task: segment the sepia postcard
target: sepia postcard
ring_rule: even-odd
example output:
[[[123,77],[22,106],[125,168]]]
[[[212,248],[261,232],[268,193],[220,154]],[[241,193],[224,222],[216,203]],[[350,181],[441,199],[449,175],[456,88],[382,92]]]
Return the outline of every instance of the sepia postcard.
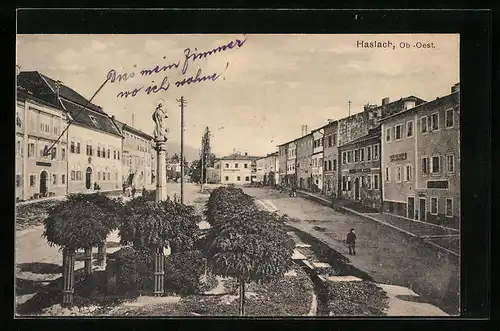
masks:
[[[460,38],[458,34],[18,34],[16,38],[15,189],[15,317],[217,316],[322,317],[459,316],[461,303],[460,282],[461,156],[460,139]]]

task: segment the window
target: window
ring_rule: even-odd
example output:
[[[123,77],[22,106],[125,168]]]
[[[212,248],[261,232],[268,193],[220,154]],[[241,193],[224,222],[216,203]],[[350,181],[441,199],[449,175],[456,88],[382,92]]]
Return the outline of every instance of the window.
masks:
[[[379,176],[378,174],[374,174],[373,177],[373,188],[374,190],[378,190],[379,188]]]
[[[57,150],[54,146],[51,151],[51,159],[53,160],[57,158]]]
[[[92,145],[87,144],[86,147],[86,155],[91,156],[92,154]]]
[[[396,182],[399,183],[402,181],[402,166],[397,166],[396,171]]]
[[[82,180],[82,173],[81,171],[77,171],[76,174],[76,180]]]
[[[366,186],[368,190],[371,190],[372,188],[372,177],[371,175],[367,175],[366,180]]]
[[[89,117],[94,125],[98,128],[100,128],[100,126],[95,117],[91,115],[89,115]]]
[[[238,168],[239,164],[238,166],[238,163],[235,163],[235,168]]]
[[[453,113],[453,109],[447,109],[445,113],[445,124],[447,128],[453,127],[454,123]]]
[[[332,136],[328,136],[328,147],[331,147],[332,145]]]
[[[57,131],[59,131],[57,126],[54,126],[53,129],[54,134],[57,135],[60,133]]]
[[[439,173],[440,171],[440,157],[438,156],[433,156],[431,161],[431,165],[432,173]]]
[[[342,176],[342,191],[346,191],[346,177],[344,176]]]
[[[448,155],[447,156],[447,172],[449,173],[453,173],[454,171],[454,155],[452,154]]]
[[[334,160],[329,160],[328,163],[328,170],[330,171],[335,170],[333,167],[334,162],[336,161]]]
[[[373,160],[378,160],[379,156],[379,146],[378,144],[373,146]]]
[[[342,152],[342,164],[346,164],[346,152]]]
[[[229,164],[227,162],[225,165],[225,168],[229,168]]]
[[[101,148],[102,147],[98,146],[97,151],[97,157],[101,157]]]
[[[334,147],[336,145],[337,135],[335,134],[332,135],[333,139],[332,137],[332,143]]]
[[[76,171],[71,171],[70,178],[71,180],[75,180],[76,178]]]
[[[30,187],[35,187],[36,183],[36,175],[30,175],[29,180],[30,178],[29,185],[30,183]]]
[[[352,151],[348,151],[347,154],[347,163],[351,163],[352,161],[352,153],[353,155]]]
[[[360,154],[358,149],[357,148],[354,152],[354,162],[359,162],[359,154]]]
[[[446,201],[446,212],[445,210],[446,217],[453,217],[453,199],[449,198],[447,198]]]
[[[76,149],[76,154],[80,154],[80,144],[81,143],[77,142]]]
[[[54,174],[52,176],[53,181],[52,179],[52,184],[57,184],[57,176],[58,175]]]
[[[352,190],[351,179],[349,176],[347,179],[347,190],[350,191]]]
[[[111,180],[111,174],[109,171],[107,174],[107,179],[108,181]]]
[[[335,171],[337,167],[337,162],[335,158],[333,161],[333,170]]]
[[[364,162],[364,153],[365,149],[363,148],[361,148],[360,151],[360,161],[363,162]]]
[[[439,118],[438,113],[433,113],[429,118],[431,119],[431,123],[430,128],[432,128],[432,130],[435,130],[439,129]]]
[[[370,161],[371,159],[372,150],[371,146],[368,146],[367,149],[367,161]]]
[[[386,140],[388,143],[391,139],[391,128],[387,128],[386,131]]]
[[[33,143],[29,143],[28,146],[28,157],[35,157],[35,144]]]
[[[115,181],[118,181],[118,172],[115,172]],[[153,174],[152,176],[154,176]]]
[[[117,159],[120,160],[120,153],[121,152],[117,151]]]
[[[21,186],[21,182],[22,178],[21,175],[16,175],[16,187],[20,187]]]
[[[116,159],[116,150],[114,150],[113,153],[113,158]]]
[[[433,215],[437,215],[438,213],[438,198],[436,197],[431,197],[430,200],[430,213]]]
[[[225,176],[225,181],[229,181],[229,177],[227,176]]]
[[[411,181],[412,179],[412,166],[410,165],[408,165],[406,166],[405,181]]]
[[[412,137],[413,135],[413,121],[409,121],[407,122],[406,131],[406,137]]]
[[[425,117],[423,117],[419,120],[421,120],[421,133],[426,133],[427,131],[427,118]]]
[[[245,178],[245,182],[246,180],[248,183],[249,179],[249,176],[246,176]]]
[[[66,158],[66,155],[65,148],[62,148],[61,151],[61,159],[63,162]]]
[[[390,182],[390,169],[389,167],[385,167],[385,180],[386,182]]]
[[[245,170],[246,169],[248,168],[248,164],[246,162],[244,165]]]
[[[65,174],[62,174],[61,177],[61,183],[64,184],[65,184],[66,180]]]
[[[401,125],[396,125],[395,130],[395,140],[400,140],[402,137],[402,125],[400,124]]]
[[[429,158],[424,156],[424,157],[421,158],[422,172],[424,174],[428,174],[429,172]]]

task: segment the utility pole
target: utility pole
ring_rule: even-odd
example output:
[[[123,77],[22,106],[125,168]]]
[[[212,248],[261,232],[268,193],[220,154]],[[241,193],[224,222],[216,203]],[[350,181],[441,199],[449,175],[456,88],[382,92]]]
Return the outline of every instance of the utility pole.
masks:
[[[181,199],[180,197],[182,205],[184,202],[184,107],[187,103],[183,96],[182,95],[180,99],[176,100],[180,103],[181,115],[180,119],[181,123],[181,149],[180,153],[181,165]]]

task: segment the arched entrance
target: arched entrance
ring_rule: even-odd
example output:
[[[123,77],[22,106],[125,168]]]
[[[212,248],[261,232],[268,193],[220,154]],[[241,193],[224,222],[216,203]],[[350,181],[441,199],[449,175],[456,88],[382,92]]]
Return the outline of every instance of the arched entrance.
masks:
[[[43,197],[47,195],[47,190],[48,174],[44,169],[40,174],[40,183],[39,187],[40,191],[40,195]]]
[[[86,189],[90,189],[91,188],[92,180],[92,170],[89,166],[86,170],[86,176],[85,185]]]

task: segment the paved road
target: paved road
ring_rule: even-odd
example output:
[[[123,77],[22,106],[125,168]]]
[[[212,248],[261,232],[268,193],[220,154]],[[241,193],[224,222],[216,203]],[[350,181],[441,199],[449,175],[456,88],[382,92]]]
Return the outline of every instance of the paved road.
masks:
[[[312,201],[300,197],[292,198],[286,193],[280,193],[276,190],[267,188],[243,188],[246,193],[256,198],[269,209],[302,220],[291,225],[310,233],[326,242],[331,247],[349,258],[353,266],[368,273],[376,282],[409,287],[421,296],[434,299],[432,303],[453,314],[452,306],[458,307],[459,275],[459,268],[458,263],[443,257],[434,250],[408,238],[401,233],[374,222],[366,220],[350,214],[344,214]],[[357,243],[357,256],[349,255],[344,240],[350,228],[354,228],[358,238]]]

